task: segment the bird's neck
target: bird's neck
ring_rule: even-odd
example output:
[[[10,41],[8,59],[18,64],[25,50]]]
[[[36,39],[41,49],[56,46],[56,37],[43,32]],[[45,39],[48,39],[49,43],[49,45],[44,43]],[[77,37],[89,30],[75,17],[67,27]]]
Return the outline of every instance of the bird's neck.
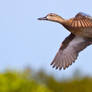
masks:
[[[65,19],[61,17],[59,17],[56,19],[56,23],[57,22],[61,24],[63,24],[65,21]]]

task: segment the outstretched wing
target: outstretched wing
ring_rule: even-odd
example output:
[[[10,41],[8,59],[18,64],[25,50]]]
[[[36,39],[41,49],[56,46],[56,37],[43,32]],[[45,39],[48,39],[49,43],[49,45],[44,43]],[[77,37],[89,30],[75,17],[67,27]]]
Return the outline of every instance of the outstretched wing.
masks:
[[[78,53],[89,45],[90,45],[90,40],[88,39],[83,38],[78,36],[76,36],[72,34],[70,34],[63,42],[61,46],[54,59],[51,64],[51,66],[52,64],[54,68],[55,67],[57,69],[63,69],[61,68],[65,69],[74,62],[75,62],[76,58],[77,60]]]
[[[71,25],[73,27],[78,27],[85,28],[83,27],[89,28],[87,27],[92,27],[92,17],[84,13],[81,12],[79,13],[74,17],[72,22]]]
[[[81,12],[80,12],[74,17],[80,17],[78,16],[84,17],[91,18],[91,16],[85,13]]]

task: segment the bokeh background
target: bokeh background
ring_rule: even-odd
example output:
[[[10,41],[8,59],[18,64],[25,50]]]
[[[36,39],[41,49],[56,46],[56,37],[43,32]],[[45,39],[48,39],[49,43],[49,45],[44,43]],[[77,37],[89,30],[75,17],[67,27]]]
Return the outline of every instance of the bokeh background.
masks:
[[[80,54],[78,58],[74,64],[68,68],[69,69],[59,71],[54,69],[50,66],[50,64],[59,48],[61,43],[69,34],[69,32],[63,27],[59,24],[50,22],[42,21],[38,21],[37,18],[42,17],[48,14],[49,13],[54,13],[58,14],[63,17],[63,18],[68,19],[75,16],[78,12],[84,12],[90,15],[92,15],[92,1],[90,0],[0,0],[0,68],[1,76],[2,76],[6,75],[5,80],[7,77],[7,72],[11,78],[18,76],[17,77],[21,74],[22,71],[23,75],[26,70],[31,72],[32,74],[35,70],[36,73],[40,71],[44,75],[48,76],[50,75],[57,80],[62,80],[70,78],[72,78],[72,76],[79,76],[79,75],[83,76],[87,76],[91,77],[92,75],[92,61],[91,56],[92,47],[90,46],[87,48],[82,52]],[[5,87],[4,87],[1,92],[5,92],[7,91],[3,91],[8,85],[4,84],[7,86]],[[22,83],[21,82],[19,86],[16,84],[19,88]],[[12,92],[18,92],[18,90],[16,91],[12,90]],[[62,91],[57,91],[57,90],[53,92],[62,92]],[[18,73],[17,75],[14,71],[15,71],[19,72]],[[12,81],[6,80],[9,81],[9,85]],[[27,91],[30,92],[37,92],[35,91]],[[9,72],[6,70],[9,70],[13,72]],[[46,92],[41,90],[40,90],[40,92]],[[29,76],[30,74],[29,72],[27,77]],[[49,78],[45,77],[45,80]],[[37,81],[38,78],[37,77],[35,81]],[[11,85],[11,87],[9,90],[13,87]],[[29,78],[27,78],[27,82]],[[83,79],[84,81],[85,83],[85,79]],[[63,92],[67,92],[68,91],[64,91]],[[3,77],[0,79],[5,78]],[[46,74],[43,73],[45,72]],[[2,81],[1,84],[2,86]]]

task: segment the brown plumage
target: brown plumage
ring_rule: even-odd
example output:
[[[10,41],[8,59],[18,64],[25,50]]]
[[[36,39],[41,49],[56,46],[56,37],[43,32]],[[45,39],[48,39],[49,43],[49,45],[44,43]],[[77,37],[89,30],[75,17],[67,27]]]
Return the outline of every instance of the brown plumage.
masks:
[[[74,62],[75,62],[76,58],[77,59],[79,52],[86,48],[88,46],[92,44],[92,17],[90,17],[90,16],[83,13],[78,13],[75,17],[68,20],[66,20],[59,16],[55,14],[51,13],[49,14],[45,17],[41,18],[38,19],[41,20],[45,20],[57,22],[63,25],[67,30],[71,32],[71,34],[66,38],[65,39],[62,43],[60,48],[51,64],[52,65],[57,69],[61,69],[59,70],[63,69],[61,68],[65,69]]]

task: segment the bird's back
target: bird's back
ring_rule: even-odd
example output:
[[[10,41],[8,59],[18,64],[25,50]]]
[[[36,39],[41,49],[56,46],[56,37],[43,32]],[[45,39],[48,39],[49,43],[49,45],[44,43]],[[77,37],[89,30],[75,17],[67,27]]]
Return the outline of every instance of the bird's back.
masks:
[[[66,22],[62,25],[71,32],[76,35],[80,35],[80,36],[92,38],[92,18],[89,16],[83,13],[78,13],[75,17],[68,20],[66,20]]]

